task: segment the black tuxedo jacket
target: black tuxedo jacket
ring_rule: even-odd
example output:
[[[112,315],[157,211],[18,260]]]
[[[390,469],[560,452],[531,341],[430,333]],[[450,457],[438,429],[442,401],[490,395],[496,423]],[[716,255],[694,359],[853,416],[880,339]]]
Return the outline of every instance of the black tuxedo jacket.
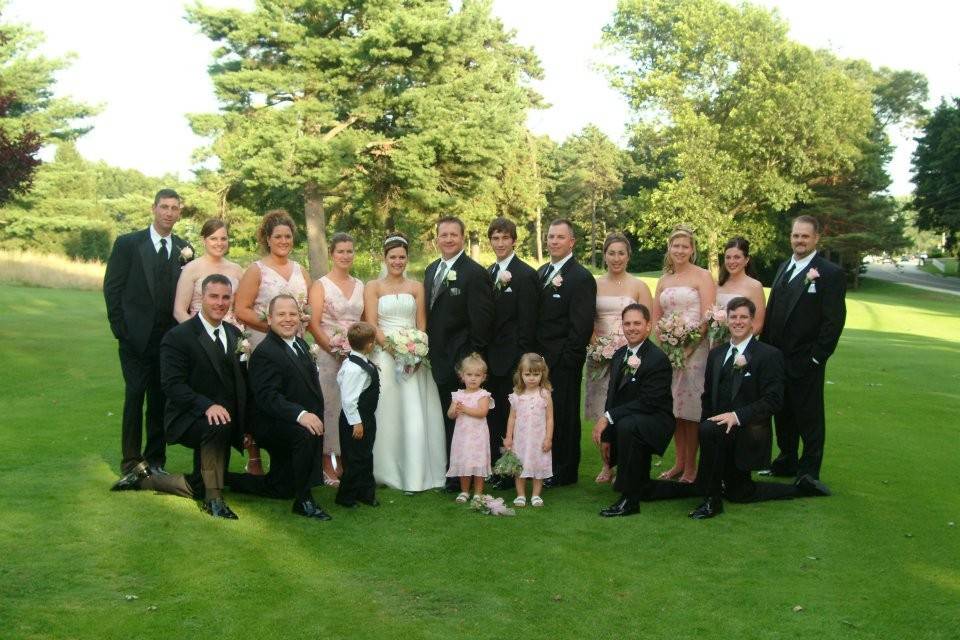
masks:
[[[647,338],[641,345],[637,354],[641,361],[637,370],[631,374],[624,369],[624,357],[629,347],[621,347],[614,355],[611,361],[610,377],[605,404],[605,410],[614,425],[620,421],[639,414],[653,418],[644,432],[646,442],[661,456],[672,439],[675,423],[673,415],[672,380],[672,368],[666,355]]]
[[[155,272],[159,265],[159,259],[148,229],[121,235],[116,240],[106,266],[103,289],[111,330],[117,339],[128,342],[140,353],[145,352],[154,327],[158,309]],[[180,252],[190,244],[177,236],[172,234],[170,253],[171,268],[170,299],[168,306],[171,310],[181,270]],[[171,327],[175,322],[171,313],[169,320]]]
[[[538,321],[536,327],[536,340],[539,352],[543,355],[551,369],[580,370],[583,366],[586,355],[586,347],[593,333],[597,286],[595,277],[572,256],[561,269],[562,284],[558,287],[553,286],[552,281],[544,287],[540,284],[551,263],[541,266],[537,273],[537,285],[540,289]]]
[[[494,311],[492,336],[487,352],[487,357],[491,375],[504,377],[512,375],[520,358],[524,353],[536,351],[535,336],[539,296],[536,271],[515,255],[506,268],[512,277],[508,285],[498,288],[494,281]],[[493,266],[488,273],[492,273]]]
[[[492,286],[488,272],[464,252],[454,263],[455,280],[445,278],[433,307],[429,307],[433,294],[433,283],[440,260],[435,260],[426,268],[424,279],[426,305],[428,305],[427,332],[429,340],[429,355],[433,376],[438,385],[453,384],[456,380],[455,368],[461,359],[472,352],[484,353],[490,340],[493,316],[493,295]]]
[[[817,365],[811,360],[816,359],[822,368],[835,350],[845,323],[845,275],[842,269],[824,258],[818,253],[811,261],[807,268],[792,279],[785,289],[780,288],[780,282],[790,261],[785,261],[779,268],[771,290],[762,337],[763,341],[780,349],[786,361],[786,371],[792,377],[801,377]],[[806,282],[807,273],[811,267],[819,272],[819,277],[810,284]]]
[[[752,338],[743,354],[748,364],[741,369],[734,368],[731,372],[730,398],[720,398],[720,385],[721,369],[730,344],[726,342],[710,350],[706,367],[704,390],[701,399],[703,420],[727,411],[735,411],[740,422],[735,438],[735,463],[739,469],[746,471],[769,467],[772,443],[771,418],[782,406],[784,393],[785,375],[783,355],[778,349]]]
[[[234,325],[225,322],[221,324],[227,347],[226,353],[213,342],[198,315],[166,332],[160,347],[161,384],[166,398],[164,420],[167,442],[177,443],[184,432],[214,404],[226,407],[231,414],[234,435],[239,439],[245,431],[247,415],[245,367],[240,364],[236,344],[241,338],[240,332]]]
[[[269,331],[264,339],[251,355],[249,366],[249,377],[257,412],[257,423],[254,435],[269,433],[276,424],[290,423],[297,424],[297,418],[303,410],[312,413],[323,419],[324,411],[324,402],[316,367],[312,361],[304,362],[274,331]],[[300,337],[295,339],[305,353],[309,353],[309,345]],[[324,430],[338,426],[324,424]]]

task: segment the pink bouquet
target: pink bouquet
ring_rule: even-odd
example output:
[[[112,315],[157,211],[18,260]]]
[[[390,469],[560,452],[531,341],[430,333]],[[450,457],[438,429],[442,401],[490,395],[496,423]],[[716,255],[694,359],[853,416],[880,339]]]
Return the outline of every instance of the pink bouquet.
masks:
[[[662,317],[657,324],[656,335],[661,347],[668,357],[674,369],[685,369],[686,359],[685,348],[696,343],[701,339],[700,326],[697,321],[687,321],[681,314],[673,313]]]
[[[705,319],[708,325],[707,334],[711,345],[716,345],[727,340],[730,335],[727,318],[727,311],[724,306],[716,305],[706,312]]]
[[[347,358],[351,352],[351,348],[345,331],[341,328],[335,328],[330,338],[330,350],[333,356],[342,360]]]
[[[587,346],[587,364],[590,371],[591,380],[596,380],[600,378],[609,370],[610,362],[615,352],[627,343],[622,334],[616,333],[610,335],[598,336],[595,341]]]
[[[393,330],[385,335],[386,341],[384,347],[394,358],[396,365],[396,371],[398,380],[402,379],[413,374],[421,364],[430,366],[428,358],[428,339],[426,333],[414,328]]]

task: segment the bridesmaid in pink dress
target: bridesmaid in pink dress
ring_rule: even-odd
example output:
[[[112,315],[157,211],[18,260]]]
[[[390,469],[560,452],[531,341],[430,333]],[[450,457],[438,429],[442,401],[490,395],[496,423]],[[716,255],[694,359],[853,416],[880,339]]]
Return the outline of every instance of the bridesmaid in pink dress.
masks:
[[[672,468],[660,475],[662,479],[679,478],[682,483],[694,483],[697,472],[698,427],[701,416],[701,401],[707,357],[709,349],[706,338],[705,313],[713,306],[716,296],[716,287],[709,272],[694,263],[696,255],[695,239],[691,230],[678,226],[670,236],[664,263],[664,275],[658,280],[651,317],[654,327],[663,316],[672,313],[682,314],[688,320],[701,323],[702,340],[686,349],[685,368],[674,370],[672,388],[674,401],[676,462]]]
[[[205,222],[200,232],[205,248],[204,255],[187,263],[183,268],[178,282],[173,313],[176,320],[181,323],[193,317],[201,307],[201,287],[203,279],[212,274],[221,274],[230,278],[235,295],[243,270],[241,266],[225,258],[229,248],[228,227],[222,219],[210,219]],[[231,307],[224,319],[242,328],[237,320]]]
[[[603,250],[607,273],[597,279],[597,296],[594,332],[591,343],[603,336],[614,337],[614,347],[618,348],[625,343],[621,328],[621,312],[628,304],[639,302],[651,309],[652,297],[648,286],[641,280],[628,273],[627,269],[632,251],[631,243],[622,233],[610,233],[605,240]],[[609,381],[608,366],[599,377],[592,371],[588,360],[584,417],[593,422],[603,413]],[[596,478],[597,483],[611,482],[612,474],[608,459],[609,445],[605,445],[601,452],[603,466]]]
[[[364,306],[364,284],[350,274],[354,259],[354,242],[352,237],[345,233],[336,233],[330,241],[331,270],[311,285],[308,300],[313,311],[308,328],[321,351],[316,360],[324,399],[324,424],[331,427],[325,431],[322,451],[319,451],[323,463],[315,466],[314,484],[324,484],[338,487],[341,474],[339,430],[332,425],[338,425],[341,408],[339,387],[336,378],[343,360],[341,356],[334,355],[330,339],[339,332],[344,338],[350,326],[360,320]],[[335,467],[331,455],[337,460]]]
[[[750,258],[750,246],[748,241],[741,237],[734,237],[726,243],[722,260],[720,265],[716,303],[725,307],[728,302],[735,297],[741,296],[750,299],[756,307],[756,314],[754,319],[753,334],[759,336],[763,326],[765,315],[765,297],[762,283],[756,278]]]
[[[235,298],[235,316],[248,329],[251,345],[256,348],[269,330],[265,317],[269,303],[278,294],[288,294],[293,296],[304,306],[307,300],[309,275],[303,267],[289,258],[295,239],[295,224],[285,210],[274,210],[265,215],[257,232],[259,245],[264,257],[250,265],[242,276]]]

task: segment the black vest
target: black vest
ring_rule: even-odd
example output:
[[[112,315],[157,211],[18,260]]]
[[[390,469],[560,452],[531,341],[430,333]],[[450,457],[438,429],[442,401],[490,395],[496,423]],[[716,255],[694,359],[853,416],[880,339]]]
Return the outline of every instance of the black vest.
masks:
[[[357,357],[351,353],[349,360],[359,366],[371,376],[371,383],[366,389],[362,391],[358,399],[358,412],[361,416],[361,420],[366,424],[373,421],[375,412],[378,404],[380,391],[380,381],[378,369],[375,365],[368,361]]]

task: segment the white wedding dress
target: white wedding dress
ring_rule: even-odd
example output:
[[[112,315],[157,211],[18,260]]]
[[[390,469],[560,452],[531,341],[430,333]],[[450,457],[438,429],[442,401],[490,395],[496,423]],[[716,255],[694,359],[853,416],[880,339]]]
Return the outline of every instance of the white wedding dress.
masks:
[[[413,374],[398,382],[393,357],[379,348],[370,359],[379,366],[381,390],[376,416],[377,432],[374,444],[374,475],[377,483],[405,491],[415,492],[445,486],[446,461],[444,423],[437,387],[428,368],[423,365]],[[416,300],[412,294],[402,293],[381,296],[378,301],[378,325],[384,333],[401,328],[416,328]]]

